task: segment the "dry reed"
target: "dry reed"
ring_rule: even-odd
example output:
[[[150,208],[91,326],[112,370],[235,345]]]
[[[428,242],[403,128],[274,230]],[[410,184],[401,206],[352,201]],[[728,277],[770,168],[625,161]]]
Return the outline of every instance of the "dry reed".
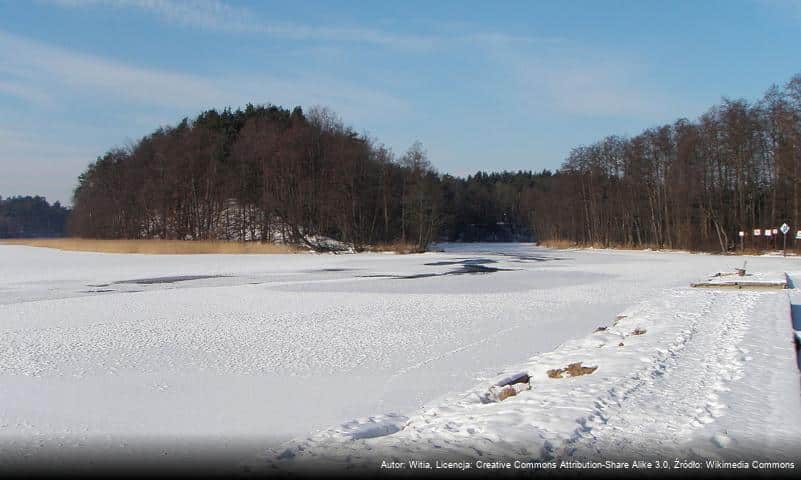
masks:
[[[294,253],[302,250],[287,245],[253,242],[219,241],[159,240],[105,240],[74,238],[48,238],[46,239],[9,239],[0,241],[0,245],[22,245],[36,247],[54,248],[59,250],[106,253],[147,254],[269,254]]]

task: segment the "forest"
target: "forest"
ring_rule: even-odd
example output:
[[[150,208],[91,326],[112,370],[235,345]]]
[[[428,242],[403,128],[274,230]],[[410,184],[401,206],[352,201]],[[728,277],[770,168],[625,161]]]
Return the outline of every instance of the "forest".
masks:
[[[249,105],[243,110],[206,111],[190,122],[187,118],[174,127],[159,129],[130,148],[109,150],[82,174],[74,194],[74,210],[70,223],[71,231],[79,236],[103,238],[217,239],[283,241],[325,250],[326,239],[334,239],[359,249],[378,242],[406,241],[422,248],[436,238],[440,224],[439,179],[420,144],[413,145],[401,157],[346,128],[329,110],[315,109],[306,114],[298,107],[291,111],[279,107]]]
[[[663,248],[728,251],[738,247],[740,230],[745,233],[744,247],[760,249],[766,243],[750,234],[755,229],[775,228],[786,221],[794,230],[801,229],[801,211],[801,75],[796,75],[782,87],[772,86],[757,102],[725,99],[695,120],[679,119],[675,123],[649,129],[631,138],[611,136],[593,144],[573,149],[546,191],[536,192],[535,229],[541,238],[605,246],[648,246]]]
[[[57,201],[51,206],[44,197],[36,196],[17,196],[4,199],[0,196],[0,238],[60,237],[66,235],[66,225],[70,210],[64,207]]]
[[[421,144],[416,143],[400,156],[343,126],[333,113],[325,109],[313,109],[306,115],[299,107],[291,111],[278,107],[249,105],[243,110],[206,111],[190,122],[187,118],[174,127],[162,128],[127,149],[113,149],[93,163],[80,177],[69,227],[76,236],[99,238],[207,239],[285,241],[325,251],[331,238],[360,250],[376,244],[411,245],[414,251],[423,250],[432,240],[531,240],[529,209],[521,201],[521,192],[537,182],[538,176],[528,172],[493,174],[479,173],[464,180],[435,172]]]
[[[172,127],[160,128],[129,147],[109,150],[82,173],[74,193],[70,230],[77,236],[102,238],[221,239],[295,242],[323,251],[326,239],[334,239],[360,250],[378,244],[407,243],[422,251],[432,241],[535,240],[560,244],[726,251],[737,248],[739,231],[747,231],[746,247],[762,246],[750,236],[751,229],[773,227],[786,222],[794,228],[801,226],[801,73],[782,86],[772,86],[758,101],[724,99],[694,121],[684,119],[648,129],[633,137],[610,136],[592,144],[574,148],[557,171],[482,173],[462,178],[436,172],[420,142],[398,155],[372,138],[357,134],[328,109],[290,110],[270,105],[249,105],[243,109],[210,110]]]

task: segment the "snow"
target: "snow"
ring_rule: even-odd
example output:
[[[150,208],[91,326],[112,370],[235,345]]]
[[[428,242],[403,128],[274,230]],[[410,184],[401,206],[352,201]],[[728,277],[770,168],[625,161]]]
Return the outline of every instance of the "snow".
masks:
[[[353,467],[376,468],[378,458],[431,458],[433,451],[438,458],[466,459],[538,458],[553,459],[696,458],[798,460],[801,419],[798,377],[791,340],[789,303],[786,293],[744,292],[674,289],[657,299],[645,301],[610,324],[607,329],[563,344],[553,351],[534,356],[513,371],[525,370],[531,377],[531,387],[503,401],[487,400],[486,388],[499,382],[481,382],[472,390],[429,406],[411,417],[404,429],[393,435],[359,442],[330,431],[288,443],[287,450],[295,452],[294,463],[304,458],[303,465],[325,465],[345,461]],[[593,373],[578,377],[549,378],[546,371],[576,362],[598,368]],[[275,461],[279,468],[292,468]]]
[[[801,414],[788,299],[801,306],[796,290],[741,290],[693,289],[688,285],[715,271],[734,271],[743,258],[668,252],[549,250],[526,244],[444,245],[442,251],[419,255],[331,254],[152,256],[83,253],[4,245],[0,247],[0,465],[99,459],[194,462],[204,451],[218,463],[290,470],[310,461],[375,469],[374,457],[392,451],[392,457],[436,451],[458,457],[565,455],[577,458],[623,449],[705,456],[745,451],[757,440],[776,456],[797,454]],[[748,257],[749,273],[801,275],[798,258]],[[546,371],[578,362],[599,368],[589,375],[551,379]],[[515,394],[501,401],[489,389],[513,382],[522,372],[531,375],[530,389],[515,383]]]
[[[787,278],[785,272],[747,272],[741,276],[733,272],[718,272],[708,278],[697,284],[693,284],[693,286],[728,286],[732,287],[736,286],[747,287],[768,287],[785,288],[787,284]]]

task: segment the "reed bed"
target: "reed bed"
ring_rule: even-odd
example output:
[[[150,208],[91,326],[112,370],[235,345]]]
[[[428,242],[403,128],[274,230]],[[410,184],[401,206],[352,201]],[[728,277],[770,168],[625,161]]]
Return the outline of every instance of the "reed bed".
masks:
[[[288,245],[256,242],[173,240],[106,240],[75,238],[48,238],[44,239],[14,239],[0,240],[0,245],[21,245],[37,247],[53,248],[68,251],[133,254],[237,254],[276,254],[295,253],[303,250]]]

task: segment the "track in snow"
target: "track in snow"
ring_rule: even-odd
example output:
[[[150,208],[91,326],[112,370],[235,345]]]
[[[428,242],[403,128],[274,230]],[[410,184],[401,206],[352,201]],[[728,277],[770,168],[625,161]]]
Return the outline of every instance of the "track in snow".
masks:
[[[372,469],[379,459],[442,458],[453,460],[546,459],[721,459],[761,458],[798,460],[801,449],[801,414],[798,375],[793,366],[788,296],[785,291],[711,290],[683,288],[665,290],[658,298],[642,301],[604,331],[568,342],[507,371],[531,374],[531,389],[503,401],[488,404],[481,399],[492,382],[483,383],[467,393],[437,403],[404,420],[399,429],[379,438],[355,439],[339,427],[289,442],[266,459],[269,467],[290,469],[307,466],[342,465]],[[577,361],[599,368],[588,376],[551,380],[545,371]],[[646,331],[641,335],[632,335],[635,330]]]

